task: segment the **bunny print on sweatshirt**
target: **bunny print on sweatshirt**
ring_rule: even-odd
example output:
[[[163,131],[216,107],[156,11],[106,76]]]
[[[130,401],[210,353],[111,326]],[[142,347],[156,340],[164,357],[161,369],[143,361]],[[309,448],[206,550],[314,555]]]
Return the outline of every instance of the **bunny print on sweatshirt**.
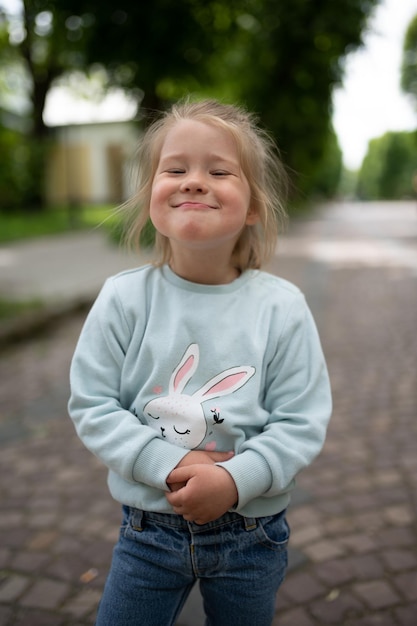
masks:
[[[227,369],[212,378],[191,396],[182,392],[198,368],[199,360],[199,347],[195,342],[188,347],[172,374],[169,383],[168,395],[154,398],[145,405],[143,412],[149,426],[157,430],[163,439],[187,449],[197,448],[203,441],[207,432],[207,422],[202,404],[209,400],[230,394],[241,388],[255,374],[255,368],[251,366],[240,366]],[[214,424],[221,424],[223,420],[220,416],[219,409],[210,409]]]

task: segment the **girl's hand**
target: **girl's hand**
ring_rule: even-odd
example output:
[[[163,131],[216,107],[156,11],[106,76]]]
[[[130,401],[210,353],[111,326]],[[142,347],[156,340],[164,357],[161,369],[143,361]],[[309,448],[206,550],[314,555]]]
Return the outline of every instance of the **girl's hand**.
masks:
[[[224,452],[220,452],[200,450],[192,450],[183,458],[173,471],[174,471],[178,468],[199,464],[213,464],[226,461],[232,458],[234,455],[234,451]],[[172,482],[171,475],[172,477],[172,471],[167,478],[167,483],[171,491],[176,491],[185,486],[186,482]]]
[[[167,492],[166,497],[176,513],[180,515],[187,521],[193,521],[199,524],[204,524],[218,518],[235,505],[238,499],[238,493],[234,480],[224,467],[212,464],[199,464],[173,469],[167,482],[171,485],[181,483],[186,485],[173,492]]]

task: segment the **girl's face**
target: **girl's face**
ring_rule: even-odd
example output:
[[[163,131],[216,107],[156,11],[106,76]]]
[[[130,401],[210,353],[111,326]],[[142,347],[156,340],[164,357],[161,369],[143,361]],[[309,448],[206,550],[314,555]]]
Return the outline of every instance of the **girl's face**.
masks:
[[[150,204],[150,217],[156,229],[169,239],[173,256],[181,250],[209,251],[231,255],[236,242],[245,226],[253,224],[259,219],[250,206],[251,196],[249,184],[241,169],[237,148],[231,134],[216,126],[194,120],[181,120],[168,131],[162,146],[159,162],[153,181]]]

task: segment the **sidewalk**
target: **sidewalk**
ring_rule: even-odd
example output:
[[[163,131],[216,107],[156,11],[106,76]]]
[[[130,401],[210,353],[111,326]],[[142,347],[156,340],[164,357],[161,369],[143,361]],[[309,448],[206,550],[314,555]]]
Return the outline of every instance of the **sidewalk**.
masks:
[[[417,250],[413,221],[408,222],[395,240],[388,237],[390,225],[356,233],[357,223],[349,227],[337,221],[337,211],[298,226],[284,242],[270,269],[297,283],[304,290],[317,321],[333,385],[334,411],[324,451],[312,466],[300,476],[288,517],[292,530],[289,574],[278,595],[275,626],[413,626],[417,625],[417,276],[414,262]],[[86,312],[77,312],[42,335],[0,352],[0,626],[91,626],[118,532],[119,508],[108,495],[105,470],[80,443],[66,414],[69,360]],[[56,307],[62,296],[91,301],[107,276],[137,263],[106,245],[96,233],[78,238],[66,237],[48,242],[29,258],[28,247],[0,249],[0,293],[6,283],[25,298],[26,287],[43,285],[45,299]],[[178,626],[202,626],[199,596],[196,591],[179,619]],[[22,279],[10,277],[12,259],[24,269]],[[361,256],[365,244],[379,250],[379,258]],[[64,288],[62,284],[63,268],[77,269]],[[341,243],[329,256],[329,244]],[[35,271],[35,256],[43,272]],[[395,222],[404,218],[399,210]]]
[[[90,305],[107,277],[118,272],[144,262],[145,258],[138,260],[133,254],[129,254],[111,243],[103,232],[95,230],[19,242],[0,247],[0,297],[18,301],[39,300],[45,308],[5,324],[0,324],[0,347],[15,338],[21,338],[47,323],[68,313]]]

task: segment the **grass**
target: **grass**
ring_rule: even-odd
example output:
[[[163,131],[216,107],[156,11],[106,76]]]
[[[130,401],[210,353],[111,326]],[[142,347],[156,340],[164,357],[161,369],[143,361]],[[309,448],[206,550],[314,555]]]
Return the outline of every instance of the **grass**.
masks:
[[[30,312],[38,311],[42,309],[43,305],[41,301],[37,299],[33,299],[26,301],[19,301],[7,300],[3,298],[0,298],[0,322],[12,319],[23,314]]]
[[[110,230],[115,227],[118,218],[114,216],[113,207],[106,205],[102,206],[83,206],[73,210],[61,207],[55,207],[39,212],[20,211],[10,212],[0,212],[0,244],[25,239],[43,236],[54,235],[79,230],[100,227]]]

